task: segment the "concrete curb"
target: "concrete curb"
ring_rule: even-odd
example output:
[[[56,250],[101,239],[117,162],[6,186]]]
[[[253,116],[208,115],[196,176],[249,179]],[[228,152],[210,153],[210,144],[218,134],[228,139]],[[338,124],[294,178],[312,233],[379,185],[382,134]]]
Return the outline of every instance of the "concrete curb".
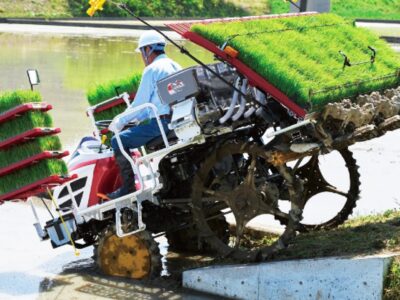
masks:
[[[400,20],[388,20],[372,19],[357,19],[354,21],[358,22],[369,23],[377,23],[394,24],[400,24]]]
[[[384,280],[393,255],[349,258],[328,258],[286,261],[244,265],[215,266],[185,271],[183,275],[183,286],[200,291],[205,291],[216,295],[238,299],[259,300],[310,299],[373,300],[382,299]]]
[[[383,39],[390,43],[400,44],[400,37],[395,37],[385,36],[381,36],[381,39]]]

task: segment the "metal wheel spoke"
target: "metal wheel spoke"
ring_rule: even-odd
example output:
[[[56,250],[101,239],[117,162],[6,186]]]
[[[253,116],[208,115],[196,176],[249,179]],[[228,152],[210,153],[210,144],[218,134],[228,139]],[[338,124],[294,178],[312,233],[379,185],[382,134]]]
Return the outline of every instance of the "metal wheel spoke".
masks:
[[[337,213],[332,218],[331,215],[327,218],[318,222],[308,222],[303,220],[300,224],[299,231],[303,232],[324,229],[334,228],[344,222],[352,213],[355,207],[360,194],[360,175],[358,171],[359,168],[355,159],[351,151],[347,148],[336,150],[344,164],[344,168],[346,171],[346,181],[349,180],[349,187],[344,189],[335,186],[326,180],[326,179],[323,175],[327,169],[326,165],[320,163],[319,157],[325,157],[320,155],[313,155],[307,163],[297,169],[296,176],[301,179],[305,180],[303,188],[303,208],[310,199],[317,195],[322,199],[326,195],[318,195],[321,193],[329,193],[332,195],[336,194],[339,198],[343,197],[345,201],[344,203],[338,202]],[[287,224],[288,222],[283,218],[278,217],[282,224]],[[308,205],[308,209],[314,205],[315,201]],[[338,167],[342,167],[341,163]],[[327,155],[327,153],[322,155]]]
[[[288,214],[283,212],[278,208],[270,205],[261,201],[260,200],[258,214],[256,215],[269,214],[274,215],[283,218],[289,218],[289,216]]]
[[[204,192],[206,194],[213,197],[226,202],[227,201],[230,199],[231,193],[228,192],[216,191],[209,189],[205,189]]]
[[[326,185],[328,186],[323,187],[323,191],[334,193],[342,196],[347,198],[348,196],[349,198],[349,194],[339,190],[335,187],[330,185]]]
[[[261,200],[259,200],[258,207],[256,215],[255,213],[256,216],[264,214],[274,214],[274,208],[271,206],[265,203]]]
[[[205,236],[206,241],[216,250],[223,255],[243,260],[253,261],[260,258],[260,249],[268,249],[270,255],[288,243],[296,229],[296,225],[301,216],[301,210],[296,211],[292,214],[282,213],[277,206],[282,183],[288,182],[292,183],[296,181],[296,177],[290,172],[289,168],[276,168],[272,166],[263,166],[269,159],[271,154],[255,144],[250,144],[239,139],[232,142],[227,142],[215,150],[215,155],[205,159],[198,172],[199,176],[195,178],[192,191],[193,212],[196,224],[201,232],[213,231],[209,224],[205,221],[207,212],[202,204],[205,200],[225,203],[227,208],[236,219],[236,229],[231,234],[230,242],[214,236]],[[262,214],[274,215],[282,219],[287,219],[289,224],[279,238],[271,244],[258,244],[248,243],[245,235],[243,235],[247,223],[257,216]],[[300,180],[299,185],[287,184],[288,190],[288,200],[298,203],[302,189]],[[230,167],[228,176],[216,175],[222,170],[219,164],[227,161],[231,156],[236,164]],[[202,182],[202,178],[208,179]]]
[[[235,238],[235,240],[234,245],[233,245],[235,249],[238,249],[240,246],[241,240],[241,236],[237,234]]]
[[[255,156],[254,155],[251,159],[251,162],[249,167],[248,168],[248,173],[245,179],[245,184],[247,185],[255,188],[255,174],[256,164],[257,160]]]
[[[241,238],[243,234],[245,226],[246,223],[244,219],[239,217],[236,213],[235,215],[236,223],[236,235],[235,240],[234,247],[237,248],[240,246]]]
[[[273,211],[274,215],[280,218],[282,218],[288,220],[289,218],[289,214],[283,212],[278,209],[275,209],[274,207]]]

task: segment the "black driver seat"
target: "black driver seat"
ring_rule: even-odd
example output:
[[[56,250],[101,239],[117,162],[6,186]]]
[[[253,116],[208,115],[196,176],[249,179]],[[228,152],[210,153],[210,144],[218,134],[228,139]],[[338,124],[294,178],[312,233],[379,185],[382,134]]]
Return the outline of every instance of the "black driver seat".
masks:
[[[149,141],[145,146],[148,151],[156,151],[166,147],[164,143],[161,135]],[[175,144],[177,143],[178,139],[176,135],[175,134],[174,130],[170,130],[167,135],[167,138],[170,145]]]

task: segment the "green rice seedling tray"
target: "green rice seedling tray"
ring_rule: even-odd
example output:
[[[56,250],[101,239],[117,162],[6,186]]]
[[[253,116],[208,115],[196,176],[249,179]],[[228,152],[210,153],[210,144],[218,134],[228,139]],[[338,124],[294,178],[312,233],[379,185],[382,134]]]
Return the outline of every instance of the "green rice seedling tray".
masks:
[[[202,46],[237,68],[239,72],[249,78],[249,82],[272,96],[299,116],[304,117],[306,113],[318,110],[328,103],[370,92],[400,85],[400,61],[389,45],[367,30],[355,27],[349,21],[332,14],[305,13],[252,17],[208,20],[197,22],[186,22],[167,25],[186,38]],[[237,57],[229,56],[224,50],[228,45],[239,52]],[[341,50],[351,61],[353,66],[343,68],[344,58],[339,52]],[[374,63],[368,63],[371,58],[370,46],[376,50],[376,57]],[[357,62],[368,62],[363,64]]]
[[[16,151],[14,147],[7,148],[0,151],[0,169],[6,168],[8,166],[30,158],[31,157],[37,155],[46,151],[56,152],[60,152],[62,148],[59,138],[56,136],[45,136],[35,139],[27,140],[23,143],[18,145],[18,150]]]
[[[141,76],[140,74],[135,74],[128,77],[120,80],[116,80],[109,82],[97,85],[90,89],[87,94],[87,99],[90,106],[94,108],[93,113],[96,121],[103,120],[111,120],[117,115],[123,112],[126,108],[126,104],[124,100],[115,96],[118,94],[119,95],[124,92],[127,92],[130,96],[130,100],[133,101],[135,95],[140,82]],[[114,100],[103,104],[101,103],[113,98],[115,98]]]
[[[68,173],[65,163],[59,159],[46,159],[48,160],[43,160],[34,165],[29,166],[25,168],[17,170],[13,172],[1,177],[0,182],[0,195],[7,194],[7,193],[17,191],[25,186],[29,185],[48,177],[56,175],[64,175]]]
[[[0,196],[0,204],[4,204],[4,201],[21,200],[27,199],[33,195],[38,195],[47,192],[49,188],[50,188],[56,185],[60,185],[69,181],[77,178],[77,175],[68,176],[68,177],[64,176],[54,175],[40,180],[32,184],[27,185],[17,190],[1,195]]]
[[[65,163],[61,158],[69,154],[61,150],[61,144],[58,137],[49,135],[54,135],[60,132],[60,128],[50,128],[52,125],[52,120],[47,111],[51,109],[51,105],[41,102],[41,98],[38,93],[29,91],[17,91],[5,93],[0,95],[0,201],[16,199],[12,197],[17,195],[20,199],[21,195],[27,197],[35,195],[35,191],[39,189],[43,189],[68,179],[68,171]]]
[[[0,142],[0,150],[3,150],[12,147],[14,147],[29,140],[36,139],[36,138],[51,135],[57,134],[61,132],[62,131],[58,128],[34,128],[32,129],[17,135],[9,138]]]
[[[20,105],[3,113],[0,114],[0,123],[3,123],[10,120],[18,117],[22,114],[26,113],[26,112],[38,110],[39,111],[46,112],[52,109],[52,105],[45,103],[28,103],[26,104]]]
[[[44,151],[44,152],[34,155],[25,159],[21,161],[16,162],[5,167],[0,169],[0,177],[7,175],[11,173],[27,167],[35,164],[43,160],[48,159],[60,159],[69,155],[68,151],[61,152],[55,151]]]

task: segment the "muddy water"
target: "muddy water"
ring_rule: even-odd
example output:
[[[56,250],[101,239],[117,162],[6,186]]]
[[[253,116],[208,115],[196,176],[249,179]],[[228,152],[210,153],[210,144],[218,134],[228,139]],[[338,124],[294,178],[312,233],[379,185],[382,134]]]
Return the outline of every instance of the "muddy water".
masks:
[[[18,89],[28,89],[29,85],[26,74],[26,69],[35,68],[39,70],[41,83],[36,89],[41,92],[45,101],[55,105],[52,114],[56,125],[62,128],[61,138],[65,148],[71,150],[82,136],[90,134],[91,130],[90,124],[85,114],[87,105],[85,94],[88,88],[96,84],[119,78],[123,78],[135,71],[141,72],[144,67],[139,54],[134,52],[137,45],[137,39],[125,37],[92,38],[75,36],[56,36],[0,33],[0,91]],[[185,67],[195,64],[189,58],[183,55],[174,46],[168,46],[167,51],[168,55]],[[190,42],[180,42],[199,58],[206,62],[212,62],[212,56],[205,51]]]

